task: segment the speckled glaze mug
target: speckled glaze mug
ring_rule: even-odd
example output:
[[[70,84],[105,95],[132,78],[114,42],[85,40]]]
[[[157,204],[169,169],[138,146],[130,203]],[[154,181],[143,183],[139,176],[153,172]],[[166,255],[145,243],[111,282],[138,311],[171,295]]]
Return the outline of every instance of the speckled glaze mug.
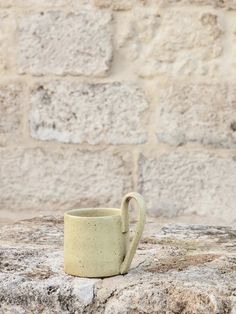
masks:
[[[127,273],[129,269],[140,239],[142,234],[145,222],[146,210],[145,203],[141,195],[135,192],[131,192],[124,196],[120,209],[116,208],[92,208],[76,209],[68,211],[64,214],[64,268],[65,272],[71,275],[85,277],[107,277]],[[128,206],[131,199],[135,200],[138,207],[139,216],[134,236],[131,243],[129,233],[129,219]]]

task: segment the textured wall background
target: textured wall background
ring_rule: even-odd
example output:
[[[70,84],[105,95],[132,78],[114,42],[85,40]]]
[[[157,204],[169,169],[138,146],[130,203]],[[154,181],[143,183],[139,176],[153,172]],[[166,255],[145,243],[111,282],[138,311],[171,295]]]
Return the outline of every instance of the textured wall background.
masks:
[[[0,217],[12,217],[18,213],[63,211],[74,206],[118,206],[123,194],[131,190],[139,190],[147,200],[150,214],[170,216],[198,214],[221,218],[226,221],[236,220],[236,23],[236,0],[167,0],[163,1],[101,0],[90,1],[68,0],[0,0],[0,170]]]

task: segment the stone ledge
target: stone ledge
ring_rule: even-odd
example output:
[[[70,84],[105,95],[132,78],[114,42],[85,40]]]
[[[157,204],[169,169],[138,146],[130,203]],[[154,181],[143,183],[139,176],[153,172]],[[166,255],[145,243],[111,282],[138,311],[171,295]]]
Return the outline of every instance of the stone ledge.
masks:
[[[227,227],[200,225],[160,225],[154,220],[149,220],[146,225],[145,231],[130,271],[127,275],[101,279],[87,279],[69,276],[63,272],[63,218],[49,216],[19,221],[13,225],[0,226],[0,313],[125,313],[236,313],[236,230],[231,227]]]

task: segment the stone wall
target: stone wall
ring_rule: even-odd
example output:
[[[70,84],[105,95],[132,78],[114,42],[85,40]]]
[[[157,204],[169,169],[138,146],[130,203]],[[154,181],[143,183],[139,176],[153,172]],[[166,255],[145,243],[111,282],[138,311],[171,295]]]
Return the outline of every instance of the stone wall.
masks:
[[[34,212],[64,211],[75,206],[118,206],[123,194],[131,190],[138,190],[146,198],[150,215],[158,216],[191,215],[195,214],[219,217],[228,222],[236,221],[236,87],[236,0],[123,0],[0,0],[0,196],[0,211],[2,216]]]

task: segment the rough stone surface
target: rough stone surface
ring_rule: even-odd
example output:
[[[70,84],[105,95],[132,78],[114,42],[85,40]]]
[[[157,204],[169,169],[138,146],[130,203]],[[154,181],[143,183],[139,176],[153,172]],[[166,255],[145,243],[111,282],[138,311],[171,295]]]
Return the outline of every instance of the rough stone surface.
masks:
[[[236,214],[235,210],[236,198],[236,156],[220,157],[214,154],[199,152],[191,152],[175,151],[177,152],[163,154],[157,158],[146,158],[142,155],[139,160],[139,187],[140,191],[148,202],[148,207],[151,214],[168,216],[172,217],[179,214],[195,214],[215,216],[224,218],[230,222],[236,221]]]
[[[120,34],[118,37],[119,46],[124,49],[124,55],[128,57],[134,64],[136,72],[143,77],[151,77],[158,74],[177,75],[190,75],[197,74],[199,75],[214,74],[218,66],[218,59],[221,55],[223,50],[222,39],[223,31],[223,27],[220,22],[217,14],[207,10],[199,12],[198,10],[187,11],[183,9],[170,8],[162,14],[157,10],[145,10],[142,8],[133,11],[133,20],[127,25],[120,26]]]
[[[209,144],[220,147],[232,148],[236,148],[236,90],[234,85],[223,84],[177,84],[173,83],[168,86],[165,86],[160,94],[160,104],[159,117],[157,125],[157,136],[159,140],[175,145],[182,145],[188,142],[196,142],[205,144]]]
[[[119,276],[103,279],[88,279],[69,276],[63,272],[63,218],[45,217],[22,221],[10,226],[1,226],[0,231],[0,312],[5,313],[105,313],[123,314],[138,313],[196,313],[203,314],[235,313],[236,309],[235,295],[236,281],[236,230],[230,227],[194,225],[169,225],[159,226],[154,220],[147,223],[145,232],[140,243],[129,273],[124,276]]]
[[[9,7],[13,6],[20,7],[39,6],[44,6],[49,7],[53,6],[54,7],[65,5],[69,3],[71,1],[69,0],[0,0],[0,7]]]
[[[48,84],[43,84],[37,85],[32,92],[31,103],[32,103],[31,120],[31,128],[32,136],[38,139],[45,140],[55,140],[68,143],[81,143],[86,142],[90,144],[106,143],[119,144],[136,144],[145,142],[147,136],[145,128],[142,125],[142,112],[148,108],[148,104],[144,94],[136,85],[125,83],[91,84],[80,84],[56,81]]]
[[[0,69],[2,70],[6,68],[7,66],[7,57],[6,52],[5,50],[7,45],[5,39],[6,41],[6,33],[4,31],[5,21],[6,15],[2,14],[0,16],[0,24],[1,28],[0,39]]]
[[[14,28],[14,21],[12,17],[8,12],[4,11],[3,11],[1,12],[0,13],[0,71],[4,71],[8,70],[11,66],[12,48],[11,44],[12,35],[12,31]]]
[[[49,149],[31,148],[32,149],[11,148],[0,149],[0,163],[1,167],[0,178],[0,209],[9,208],[12,210],[30,209],[49,210],[51,209],[62,210],[78,206],[93,206],[101,204],[104,206],[110,206],[119,205],[123,194],[131,190],[132,186],[132,178],[131,174],[132,168],[129,154],[114,154],[109,151],[92,152],[67,149],[63,149],[53,152]]]
[[[170,4],[174,5],[178,4],[183,5],[187,5],[191,4],[196,5],[209,5],[215,7],[225,8],[230,10],[235,9],[236,9],[236,1],[234,0],[158,0],[158,3],[165,6]]]
[[[112,48],[111,37],[112,33],[111,24],[111,14],[108,12],[82,8],[78,13],[48,12],[43,12],[25,16],[21,18],[19,29],[19,65],[21,73],[31,73],[37,75],[41,75],[51,73],[61,75],[66,74],[92,76],[104,76],[109,71],[112,55]]]
[[[20,102],[21,89],[20,85],[12,82],[5,85],[0,85],[0,135],[15,135],[13,136],[19,135],[20,131],[21,117],[21,100]]]
[[[93,1],[96,6],[103,8],[112,8],[114,10],[127,10],[131,9],[135,1],[133,0],[95,0]]]
[[[0,179],[4,177],[0,184],[0,216],[10,220],[19,217],[29,217],[30,213],[49,213],[79,204],[83,206],[118,203],[124,192],[139,188],[148,196],[149,212],[155,215],[164,214],[168,216],[189,213],[201,214],[200,219],[214,218],[214,222],[221,218],[228,222],[235,217],[235,168],[231,157],[235,155],[236,143],[236,100],[234,88],[236,61],[236,0],[23,0],[0,0],[0,157]],[[182,172],[171,162],[174,151],[185,151],[182,162],[177,158]],[[146,170],[137,164],[140,153],[150,157],[144,163],[154,165]],[[114,157],[107,157],[105,163],[98,161],[104,149],[120,154]],[[206,158],[207,170],[194,170],[204,157],[198,157],[200,151]],[[129,162],[122,162],[123,152],[130,152]],[[92,163],[91,172],[85,166],[91,157]],[[161,181],[157,178],[156,169],[161,173]],[[106,183],[101,180],[103,171],[105,175]],[[81,184],[80,175],[87,184]],[[191,175],[186,178],[185,169]],[[71,155],[72,167],[68,164]],[[43,151],[32,148],[39,146]],[[96,186],[94,193],[91,186]]]

